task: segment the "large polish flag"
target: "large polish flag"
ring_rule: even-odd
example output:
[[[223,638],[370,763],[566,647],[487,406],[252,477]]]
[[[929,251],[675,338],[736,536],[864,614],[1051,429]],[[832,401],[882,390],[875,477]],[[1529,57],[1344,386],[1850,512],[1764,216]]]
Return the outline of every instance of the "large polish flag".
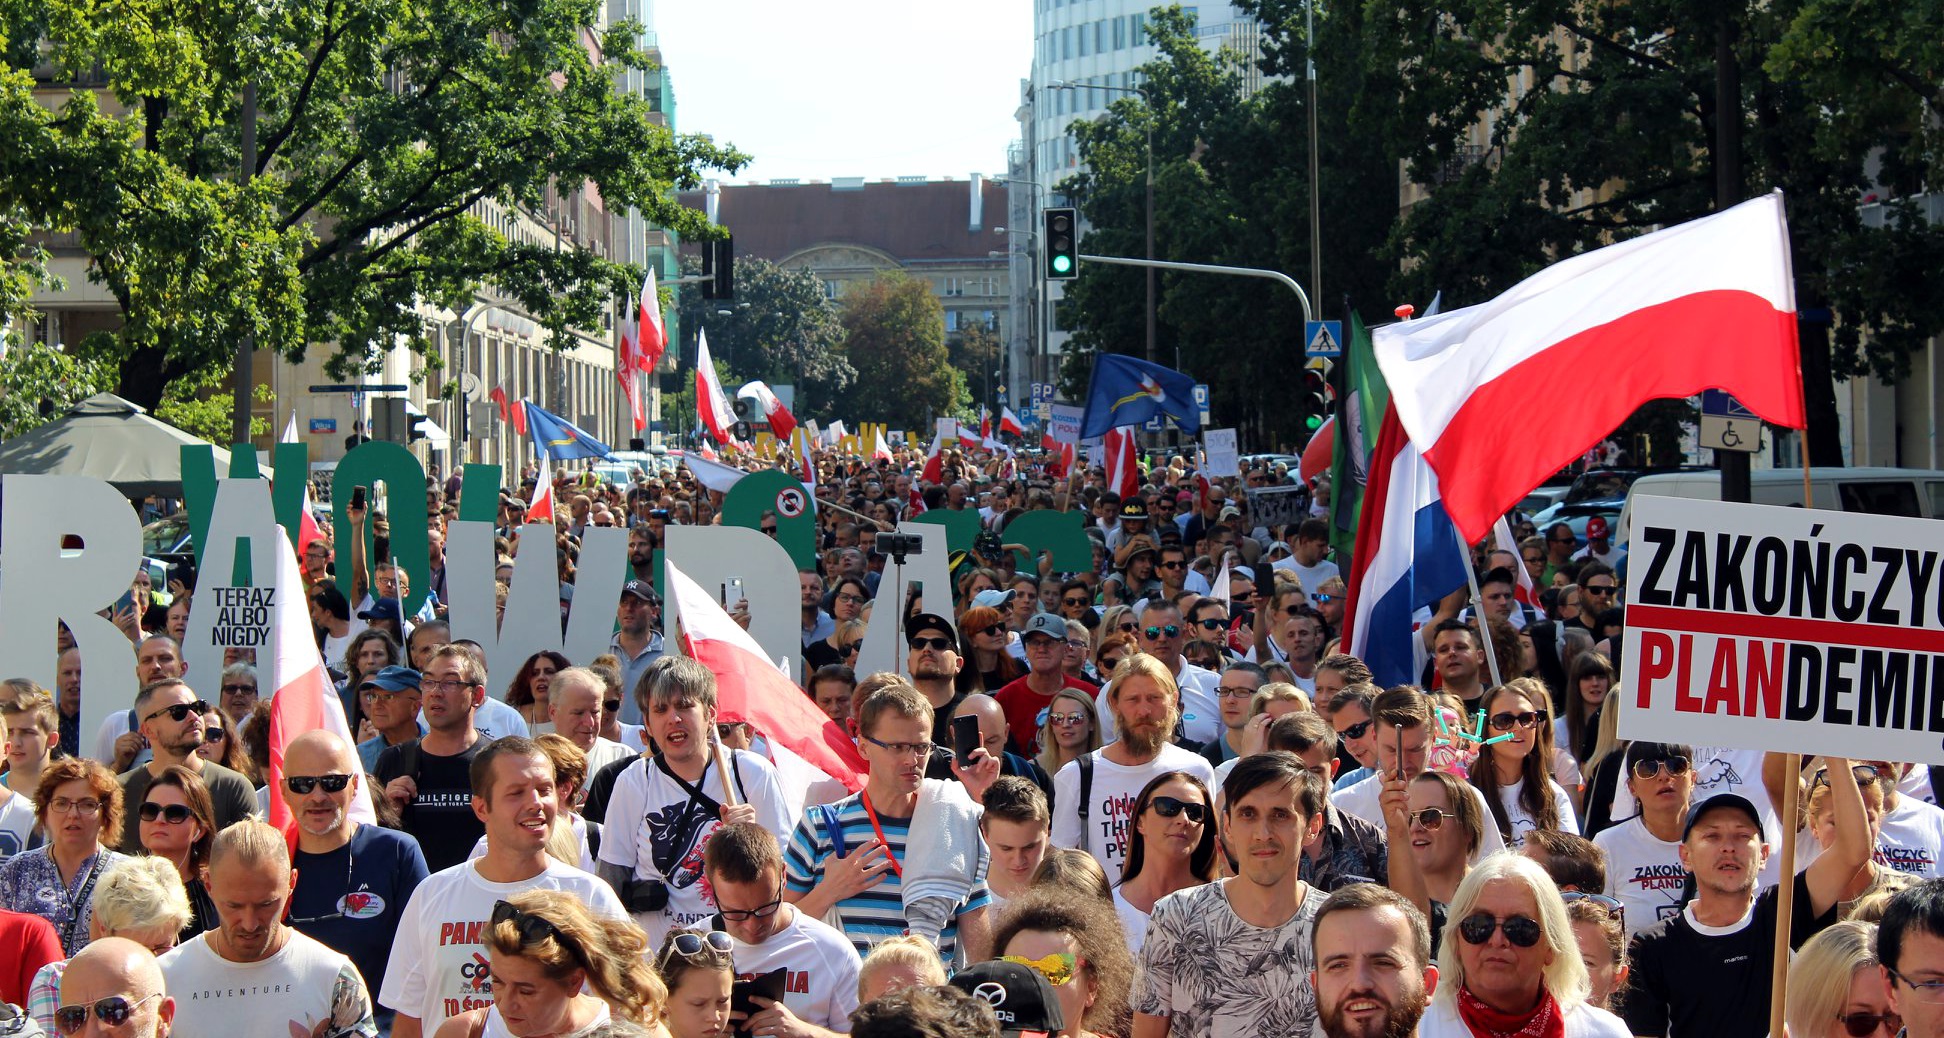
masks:
[[[652,266],[647,269],[645,279],[638,296],[632,357],[634,369],[651,376],[666,349],[666,333],[660,307],[655,271]]]
[[[699,417],[702,425],[719,443],[728,444],[734,440],[731,428],[735,420],[733,411],[710,358],[705,331],[698,331],[698,347],[696,365],[696,395]]]
[[[1002,407],[1000,414],[999,427],[1001,432],[1023,437],[1025,433],[1025,428],[1016,414],[1011,411],[1009,407]]]
[[[1476,543],[1531,488],[1597,443],[1649,399],[1690,396],[1710,387],[1728,391],[1761,417],[1777,425],[1800,428],[1805,422],[1789,244],[1782,196],[1778,191],[1709,216],[1560,261],[1489,302],[1373,330],[1374,350],[1402,425],[1440,479],[1445,506],[1467,543]],[[1542,435],[1518,418],[1542,403],[1548,416]]]
[[[324,539],[324,534],[314,515],[309,481],[305,480],[302,499],[302,507],[297,534],[297,552],[301,555],[313,541]],[[279,442],[284,443],[301,443],[298,431],[296,410],[293,409]]]
[[[774,437],[779,440],[790,440],[799,423],[766,383],[757,379],[746,384],[737,391],[737,396],[754,399],[764,414]]]
[[[683,653],[706,666],[718,679],[717,710],[719,721],[748,723],[774,748],[781,747],[854,793],[862,788],[867,765],[846,733],[814,704],[744,628],[738,625],[710,594],[669,561],[665,567],[669,600],[681,630],[679,641]]]
[[[554,522],[556,513],[553,483],[549,455],[542,451],[540,456],[534,492],[526,511],[525,522]]]
[[[269,676],[273,692],[270,714],[269,808],[271,825],[289,833],[295,821],[282,795],[285,753],[289,745],[301,734],[320,729],[336,732],[352,748],[357,744],[322,660],[308,612],[307,599],[295,552],[287,539],[278,538],[274,602],[274,647]],[[362,824],[377,825],[377,819],[370,799],[362,790],[350,800],[349,815]]]
[[[1347,588],[1349,593],[1342,637],[1348,652],[1367,662],[1379,687],[1417,683],[1419,668],[1413,613],[1466,585],[1464,549],[1440,499],[1440,481],[1405,434],[1394,409],[1386,413],[1371,459]]]

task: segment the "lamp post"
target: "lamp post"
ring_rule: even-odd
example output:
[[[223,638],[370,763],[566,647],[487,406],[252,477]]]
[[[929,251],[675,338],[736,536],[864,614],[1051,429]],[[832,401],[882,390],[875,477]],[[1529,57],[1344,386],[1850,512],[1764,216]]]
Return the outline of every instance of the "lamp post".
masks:
[[[1155,110],[1144,88],[1078,84],[1065,81],[1053,81],[1047,86],[1057,89],[1096,89],[1109,92],[1131,94],[1142,98],[1150,111],[1146,131],[1145,212],[1145,259],[1154,260],[1154,156],[1152,139]],[[1146,303],[1146,359],[1151,363],[1157,363],[1156,324],[1156,284],[1154,268],[1148,268],[1145,275]]]

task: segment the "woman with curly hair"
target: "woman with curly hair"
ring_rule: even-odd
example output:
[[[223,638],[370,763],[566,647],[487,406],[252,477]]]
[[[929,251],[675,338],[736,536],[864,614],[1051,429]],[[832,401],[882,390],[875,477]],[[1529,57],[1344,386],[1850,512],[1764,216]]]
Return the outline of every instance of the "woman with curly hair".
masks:
[[[529,728],[539,731],[538,726],[548,721],[548,691],[553,675],[571,666],[570,662],[563,654],[550,650],[543,650],[528,657],[507,688],[505,703],[519,711]]]
[[[1112,908],[1097,899],[1079,898],[1049,890],[1030,892],[1006,910],[993,934],[993,947],[1000,959],[1031,967],[1052,985],[1066,1025],[1057,1033],[1064,1038],[1127,1034],[1131,1022],[1129,1000],[1135,964],[1122,928]]]
[[[667,989],[645,960],[646,935],[630,921],[597,917],[572,893],[538,889],[519,892],[494,904],[484,938],[489,960],[493,1005],[448,1018],[434,1033],[434,1038],[469,1038],[480,1035],[565,1036],[576,1038],[617,1038],[652,1035],[667,998]]]

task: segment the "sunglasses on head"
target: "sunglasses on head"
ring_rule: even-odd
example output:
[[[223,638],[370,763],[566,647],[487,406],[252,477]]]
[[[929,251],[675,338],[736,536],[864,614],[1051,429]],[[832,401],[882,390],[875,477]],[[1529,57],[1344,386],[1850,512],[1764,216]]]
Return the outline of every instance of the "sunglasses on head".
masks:
[[[1149,626],[1144,629],[1145,636],[1152,641],[1163,637],[1170,638],[1178,636],[1181,632],[1181,628],[1173,623],[1163,626]]]
[[[953,647],[951,640],[943,637],[916,637],[908,640],[909,647],[914,650],[920,650],[929,649],[935,651],[946,651]]]
[[[1859,785],[1867,786],[1878,781],[1880,777],[1879,769],[1871,765],[1859,764],[1851,766],[1851,771]],[[1816,772],[1813,781],[1814,786],[1828,785],[1827,769],[1823,767]]]
[[[1605,894],[1576,891],[1562,891],[1561,896],[1563,901],[1569,904],[1576,901],[1585,901],[1603,908],[1615,919],[1624,921],[1624,904],[1618,899]]]
[[[143,802],[137,811],[142,822],[155,822],[158,818],[169,824],[180,824],[192,818],[192,813],[186,805],[175,804],[171,805],[163,805],[152,802]]]
[[[1040,974],[1051,986],[1058,987],[1071,983],[1078,967],[1085,965],[1085,960],[1070,953],[1053,953],[1036,960],[1029,960],[1022,956],[1012,955],[1002,956],[1001,961],[1022,965]]]
[[[310,794],[320,784],[327,794],[335,794],[344,790],[350,781],[352,776],[345,774],[327,774],[318,776],[285,776],[286,787],[293,793],[301,796]]]
[[[1184,815],[1191,823],[1200,824],[1205,820],[1206,808],[1203,804],[1187,802],[1171,796],[1157,796],[1152,800],[1150,805],[1156,814],[1164,818],[1173,818]]]
[[[91,1012],[104,1026],[115,1027],[125,1024],[137,1007],[151,1000],[162,997],[159,991],[132,1002],[122,996],[110,996],[89,1004],[58,1007],[54,1013],[57,1030],[64,1035],[73,1035],[78,1033],[86,1023]]]
[[[732,953],[733,944],[728,934],[721,931],[701,931],[685,930],[674,934],[670,949],[674,952],[683,956],[696,956],[703,952],[704,948],[721,953]]]
[[[1460,936],[1469,944],[1482,945],[1490,940],[1495,930],[1502,930],[1508,942],[1517,947],[1530,948],[1537,944],[1542,936],[1542,928],[1538,922],[1524,915],[1514,915],[1500,920],[1487,913],[1479,912],[1465,918],[1459,925]]]
[[[144,721],[154,719],[165,714],[169,715],[169,719],[174,722],[181,722],[192,714],[200,715],[209,711],[212,707],[206,702],[199,699],[189,703],[180,703],[154,711],[145,717]]]
[[[581,951],[577,943],[571,940],[553,923],[535,914],[522,911],[508,901],[500,900],[495,902],[490,919],[494,927],[511,921],[517,932],[522,946],[535,944],[550,937],[577,959],[581,958]]]
[[[1893,1011],[1881,1014],[1858,1012],[1840,1015],[1836,1018],[1842,1022],[1845,1032],[1853,1038],[1867,1038],[1883,1028],[1893,1036],[1903,1030],[1903,1022],[1901,1016]]]

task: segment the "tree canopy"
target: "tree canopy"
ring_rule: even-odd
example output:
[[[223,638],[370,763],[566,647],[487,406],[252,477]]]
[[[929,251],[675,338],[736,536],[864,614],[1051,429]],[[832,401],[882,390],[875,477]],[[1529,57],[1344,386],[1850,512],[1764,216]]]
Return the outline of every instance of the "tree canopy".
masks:
[[[852,287],[840,301],[846,353],[857,379],[842,396],[838,414],[856,421],[883,421],[902,429],[928,428],[934,417],[955,413],[968,403],[965,374],[950,365],[945,339],[943,306],[925,282],[894,272]]]
[[[830,410],[836,396],[850,384],[856,374],[841,350],[845,333],[837,307],[825,297],[821,281],[811,271],[787,269],[761,258],[741,257],[735,260],[735,299],[706,301],[696,285],[681,293],[680,324],[686,335],[699,328],[707,331],[712,355],[726,369],[725,388],[730,392],[751,379],[798,386],[796,413],[801,419],[843,418]],[[685,274],[700,274],[699,259],[684,259]],[[692,347],[685,356],[692,362]]]

